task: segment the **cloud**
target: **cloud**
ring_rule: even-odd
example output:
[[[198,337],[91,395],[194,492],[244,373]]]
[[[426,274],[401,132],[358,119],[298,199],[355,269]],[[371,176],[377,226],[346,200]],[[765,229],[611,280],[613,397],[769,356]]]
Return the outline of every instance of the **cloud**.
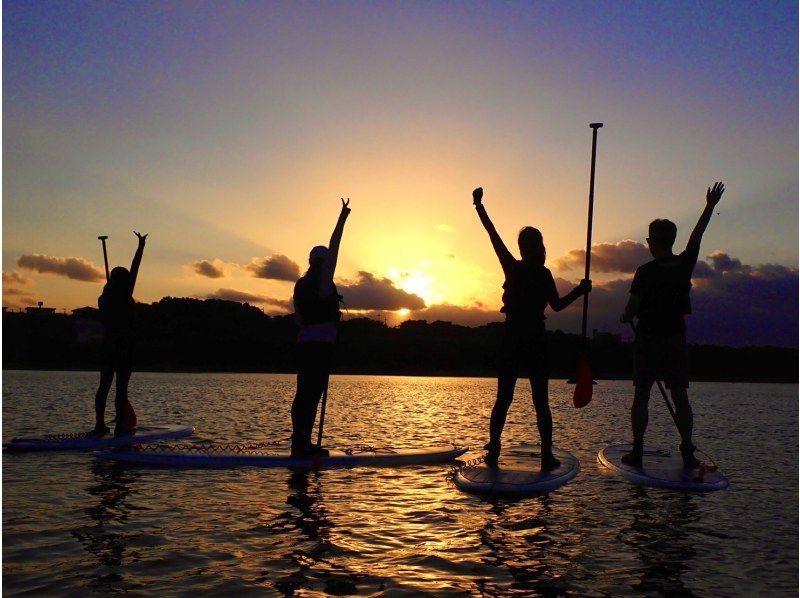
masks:
[[[691,294],[692,314],[686,317],[687,335],[690,342],[733,346],[764,345],[798,347],[798,269],[777,264],[747,265],[721,251],[715,251],[709,258],[714,266],[702,260],[695,267]],[[476,326],[505,319],[498,309],[490,310],[477,302],[467,307],[445,304],[436,304],[415,309],[407,305],[393,304],[389,307],[372,307],[379,310],[367,315],[386,319],[391,326],[409,318],[430,321],[443,320],[466,326]],[[596,282],[590,295],[588,329],[619,334],[628,339],[632,336],[628,325],[620,323],[619,317],[629,298],[631,275],[603,282]],[[578,299],[569,308],[557,313],[548,308],[545,312],[547,328],[576,334],[580,332],[582,316],[582,299]],[[575,282],[556,276],[556,285],[561,296],[574,288]],[[412,313],[405,316],[388,311],[402,308],[412,309]]]
[[[292,311],[292,305],[290,300],[282,300],[228,288],[221,288],[213,293],[208,294],[203,297],[205,299],[218,299],[243,303],[267,305],[278,307],[288,311]]]
[[[645,244],[630,240],[624,240],[617,243],[603,243],[592,246],[591,271],[607,273],[612,272],[633,273],[642,264],[653,259]],[[554,269],[559,272],[584,269],[586,249],[573,249],[563,256],[556,258],[553,263]]]
[[[7,273],[3,271],[2,281],[5,285],[12,284],[21,284],[25,285],[30,283],[32,280],[23,276],[18,272],[16,271],[11,271]]]
[[[224,277],[224,272],[217,259],[212,262],[205,260],[200,260],[191,263],[190,266],[194,271],[196,273],[202,276],[214,279]]]
[[[730,272],[744,269],[739,259],[732,258],[725,252],[718,250],[713,252],[708,257],[712,262],[714,271],[719,272]]]
[[[37,304],[33,293],[26,291],[6,286],[3,286],[3,302],[4,306],[14,308],[20,308],[26,306],[32,306]]]
[[[396,310],[403,309],[418,310],[426,307],[423,298],[395,287],[393,282],[387,278],[378,278],[368,271],[359,271],[357,281],[344,282],[338,286],[339,293],[343,295],[345,304],[349,309],[370,310]]]
[[[30,255],[24,255],[19,258],[17,263],[19,267],[42,273],[50,273],[66,277],[71,279],[89,282],[99,282],[105,279],[103,271],[90,262],[82,258],[69,257],[65,258],[35,254]]]
[[[451,233],[455,232],[455,230],[452,226],[445,224],[438,224],[434,226],[434,230],[445,233]]]
[[[692,314],[686,317],[687,335],[690,342],[738,346],[757,345],[798,347],[798,269],[776,264],[746,265],[722,252],[713,252],[714,267],[703,261],[698,262],[692,279],[693,285],[691,293]],[[623,278],[595,284],[589,299],[589,331],[595,329],[631,336],[627,326],[619,323],[619,315],[628,301],[631,278]],[[546,312],[548,328],[577,333],[580,328],[582,301],[578,300],[561,313]],[[557,285],[562,295],[575,285],[571,282],[557,278]]]
[[[250,272],[253,277],[294,282],[300,277],[300,268],[298,264],[286,256],[281,254],[276,254],[271,256],[263,258],[255,258],[248,264],[244,266],[244,269]]]

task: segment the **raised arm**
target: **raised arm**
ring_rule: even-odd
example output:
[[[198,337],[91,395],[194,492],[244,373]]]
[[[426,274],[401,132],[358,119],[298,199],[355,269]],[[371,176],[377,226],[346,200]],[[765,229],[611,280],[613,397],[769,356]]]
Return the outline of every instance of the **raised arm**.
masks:
[[[319,292],[321,296],[326,297],[332,292],[333,284],[333,278],[338,259],[338,254],[345,223],[350,212],[349,203],[349,198],[346,200],[342,198],[342,208],[329,242],[326,260],[322,267],[323,269],[319,285]]]
[[[135,231],[134,232],[138,239],[138,246],[131,265],[130,272],[130,280],[131,294],[133,293],[145,245],[147,234],[143,235]]]
[[[687,244],[687,250],[696,248],[698,254],[701,241],[704,233],[709,223],[714,210],[716,206],[719,202],[724,192],[724,186],[722,182],[717,182],[710,188],[708,188],[706,198],[706,205],[691,235]]]
[[[482,203],[483,189],[479,187],[473,191],[473,202],[480,219],[490,238],[493,247],[505,272],[506,272],[513,266],[515,259],[503,242],[490,219]]]
[[[587,279],[582,280],[573,290],[563,297],[559,296],[555,283],[551,275],[549,283],[548,303],[553,310],[557,312],[562,310],[569,306],[578,298],[590,292],[592,287],[591,280]]]

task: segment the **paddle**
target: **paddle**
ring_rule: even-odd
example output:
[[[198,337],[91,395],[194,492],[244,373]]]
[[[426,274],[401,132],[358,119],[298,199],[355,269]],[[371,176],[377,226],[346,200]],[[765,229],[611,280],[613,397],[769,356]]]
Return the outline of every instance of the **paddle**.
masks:
[[[106,280],[108,283],[109,277],[109,271],[107,254],[106,245],[106,241],[109,237],[105,235],[98,236],[98,238],[101,241],[103,249],[104,260],[105,266]]]
[[[583,297],[582,327],[581,331],[582,341],[582,350],[579,360],[578,371],[573,398],[573,403],[576,408],[581,408],[587,405],[591,401],[593,388],[593,378],[588,357],[587,321],[588,315],[588,292]],[[591,242],[592,230],[595,172],[597,135],[598,130],[604,123],[592,123],[588,126],[592,129],[592,145],[589,198],[587,236],[585,264],[585,279],[589,279],[590,275]]]

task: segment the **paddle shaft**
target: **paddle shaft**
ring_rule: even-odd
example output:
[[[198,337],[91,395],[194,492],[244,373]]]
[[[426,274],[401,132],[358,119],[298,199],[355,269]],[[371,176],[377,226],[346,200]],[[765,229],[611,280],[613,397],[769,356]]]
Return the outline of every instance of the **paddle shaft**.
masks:
[[[101,240],[103,250],[105,269],[106,277],[107,283],[110,276],[108,263],[106,243],[108,236],[103,235],[98,237],[99,240]]]
[[[598,129],[602,127],[604,123],[591,123],[589,128],[592,128],[592,146],[590,178],[587,236],[585,267],[585,279],[589,279],[590,275],[591,242],[592,234],[594,191],[597,137]],[[584,344],[586,344],[587,334],[588,308],[588,292],[583,295],[583,309],[581,334]]]
[[[326,383],[323,392],[322,402],[320,416],[320,420],[318,428],[317,445],[318,449],[321,447],[324,425],[326,407],[328,390],[328,381],[326,378]]]

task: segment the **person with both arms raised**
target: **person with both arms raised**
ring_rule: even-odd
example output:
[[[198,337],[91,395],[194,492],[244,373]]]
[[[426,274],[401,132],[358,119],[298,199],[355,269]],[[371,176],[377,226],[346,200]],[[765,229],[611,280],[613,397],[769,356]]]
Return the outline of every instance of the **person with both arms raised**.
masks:
[[[103,329],[102,360],[99,385],[95,399],[96,423],[92,435],[101,436],[110,432],[104,421],[107,397],[116,372],[115,421],[115,435],[130,433],[136,425],[134,410],[129,406],[127,389],[132,372],[135,347],[135,329],[134,322],[135,302],[133,294],[147,236],[134,231],[138,239],[138,246],[131,264],[130,271],[123,267],[112,268],[102,294],[97,300]]]
[[[648,247],[654,259],[638,268],[631,284],[629,300],[621,317],[622,322],[631,322],[638,315],[634,353],[634,380],[635,390],[631,414],[633,445],[631,452],[621,457],[624,463],[639,468],[642,464],[644,437],[648,421],[648,404],[651,390],[655,380],[662,380],[670,391],[675,407],[676,422],[681,438],[680,449],[684,464],[688,469],[700,465],[694,454],[695,448],[692,443],[693,413],[688,398],[688,370],[684,316],[691,313],[690,294],[692,272],[698,259],[702,237],[709,223],[715,207],[721,199],[724,189],[722,182],[717,182],[707,190],[706,205],[690,237],[685,250],[680,255],[674,255],[672,250],[677,234],[677,226],[669,220],[659,219],[652,221],[649,226]]]
[[[300,327],[297,342],[297,359],[298,363],[296,395],[291,408],[292,428],[291,454],[296,457],[327,456],[328,451],[311,443],[311,436],[319,401],[327,387],[337,330],[341,315],[338,304],[341,298],[333,281],[340,244],[346,220],[350,212],[349,200],[342,199],[342,209],[328,246],[316,246],[310,251],[308,271],[295,283],[293,299],[296,318]]]
[[[502,312],[506,317],[500,354],[497,394],[490,421],[490,439],[486,447],[486,463],[496,466],[501,448],[501,437],[508,410],[511,405],[521,359],[526,359],[541,443],[541,466],[543,470],[555,469],[561,464],[552,451],[552,417],[549,405],[547,360],[545,339],[544,310],[548,304],[555,311],[560,311],[591,290],[591,280],[584,280],[564,297],[560,297],[551,272],[544,266],[546,251],[540,231],[530,226],[524,227],[519,233],[518,242],[522,259],[517,261],[506,247],[488,216],[482,202],[483,188],[473,190],[473,201],[479,217],[490,238],[493,247],[498,257],[505,276]]]

